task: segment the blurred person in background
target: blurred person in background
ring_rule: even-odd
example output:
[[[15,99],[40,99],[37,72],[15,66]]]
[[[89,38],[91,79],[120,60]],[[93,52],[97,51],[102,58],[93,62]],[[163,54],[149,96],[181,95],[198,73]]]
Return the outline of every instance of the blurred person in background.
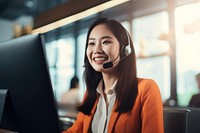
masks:
[[[199,93],[192,96],[191,100],[190,101],[188,106],[191,107],[200,107],[200,73],[199,73],[195,76],[196,78],[197,84]]]
[[[67,90],[61,97],[61,99],[60,104],[72,106],[75,106],[79,104],[81,100],[80,98],[79,91],[79,80],[77,76],[75,76],[71,79],[70,83],[70,87],[68,92]]]

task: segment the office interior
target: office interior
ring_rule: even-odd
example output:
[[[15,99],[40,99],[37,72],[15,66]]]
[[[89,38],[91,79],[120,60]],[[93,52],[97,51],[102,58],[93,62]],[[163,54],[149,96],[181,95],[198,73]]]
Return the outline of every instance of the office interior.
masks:
[[[59,104],[63,92],[69,91],[70,80],[74,75],[78,76],[80,83],[80,97],[83,97],[85,90],[82,74],[84,69],[84,56],[87,30],[92,22],[97,19],[103,17],[120,21],[130,34],[133,40],[137,61],[137,73],[138,77],[149,78],[154,79],[158,84],[162,96],[163,104],[168,102],[167,106],[182,107],[187,107],[192,95],[199,93],[195,77],[200,71],[200,56],[199,52],[200,46],[200,0],[112,0],[114,1],[100,0],[91,1],[83,0],[24,0],[3,0],[0,4],[0,42],[6,41],[26,34],[39,33],[43,34],[45,38],[45,47],[51,80],[53,87],[54,97]],[[103,7],[107,4],[112,6],[107,8]],[[45,26],[49,26],[47,29]],[[100,5],[101,7],[97,9]]]

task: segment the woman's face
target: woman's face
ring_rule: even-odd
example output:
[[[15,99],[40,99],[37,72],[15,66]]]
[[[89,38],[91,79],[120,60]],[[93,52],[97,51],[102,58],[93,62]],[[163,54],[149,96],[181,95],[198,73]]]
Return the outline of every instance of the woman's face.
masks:
[[[119,58],[120,45],[117,39],[107,27],[105,24],[100,24],[93,28],[93,29],[90,34],[88,41],[87,53],[87,57],[91,65],[96,71],[100,72],[104,72],[111,69],[112,68],[106,69],[103,68],[103,64],[107,62],[113,61],[115,60],[116,62],[119,61],[120,57]],[[114,64],[117,65],[118,63]]]

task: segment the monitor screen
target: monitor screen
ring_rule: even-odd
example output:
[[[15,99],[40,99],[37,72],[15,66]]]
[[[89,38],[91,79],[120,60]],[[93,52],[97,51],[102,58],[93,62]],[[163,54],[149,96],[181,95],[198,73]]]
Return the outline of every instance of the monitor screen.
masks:
[[[61,133],[60,129],[58,116],[51,83],[46,57],[45,58],[44,41],[43,36],[39,34],[33,34],[24,36],[4,42],[0,42],[0,89],[8,89],[8,97],[6,103],[8,109],[4,109],[1,123],[0,128],[11,130],[14,130],[21,133]],[[14,116],[8,119],[4,117],[8,116]],[[3,124],[5,119],[7,124]],[[12,124],[15,123],[13,128]],[[12,115],[8,114],[11,113]]]

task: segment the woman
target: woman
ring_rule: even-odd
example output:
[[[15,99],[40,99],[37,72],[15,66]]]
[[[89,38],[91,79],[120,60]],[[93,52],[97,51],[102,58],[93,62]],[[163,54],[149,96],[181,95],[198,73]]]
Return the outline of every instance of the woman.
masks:
[[[132,42],[129,35],[121,24],[115,20],[101,19],[93,23],[89,29],[86,42],[85,61],[85,70],[84,74],[87,90],[83,102],[78,108],[80,112],[77,117],[77,119],[73,126],[63,133],[138,133],[163,133],[163,113],[162,102],[158,86],[153,80],[149,79],[136,78],[136,58]]]

